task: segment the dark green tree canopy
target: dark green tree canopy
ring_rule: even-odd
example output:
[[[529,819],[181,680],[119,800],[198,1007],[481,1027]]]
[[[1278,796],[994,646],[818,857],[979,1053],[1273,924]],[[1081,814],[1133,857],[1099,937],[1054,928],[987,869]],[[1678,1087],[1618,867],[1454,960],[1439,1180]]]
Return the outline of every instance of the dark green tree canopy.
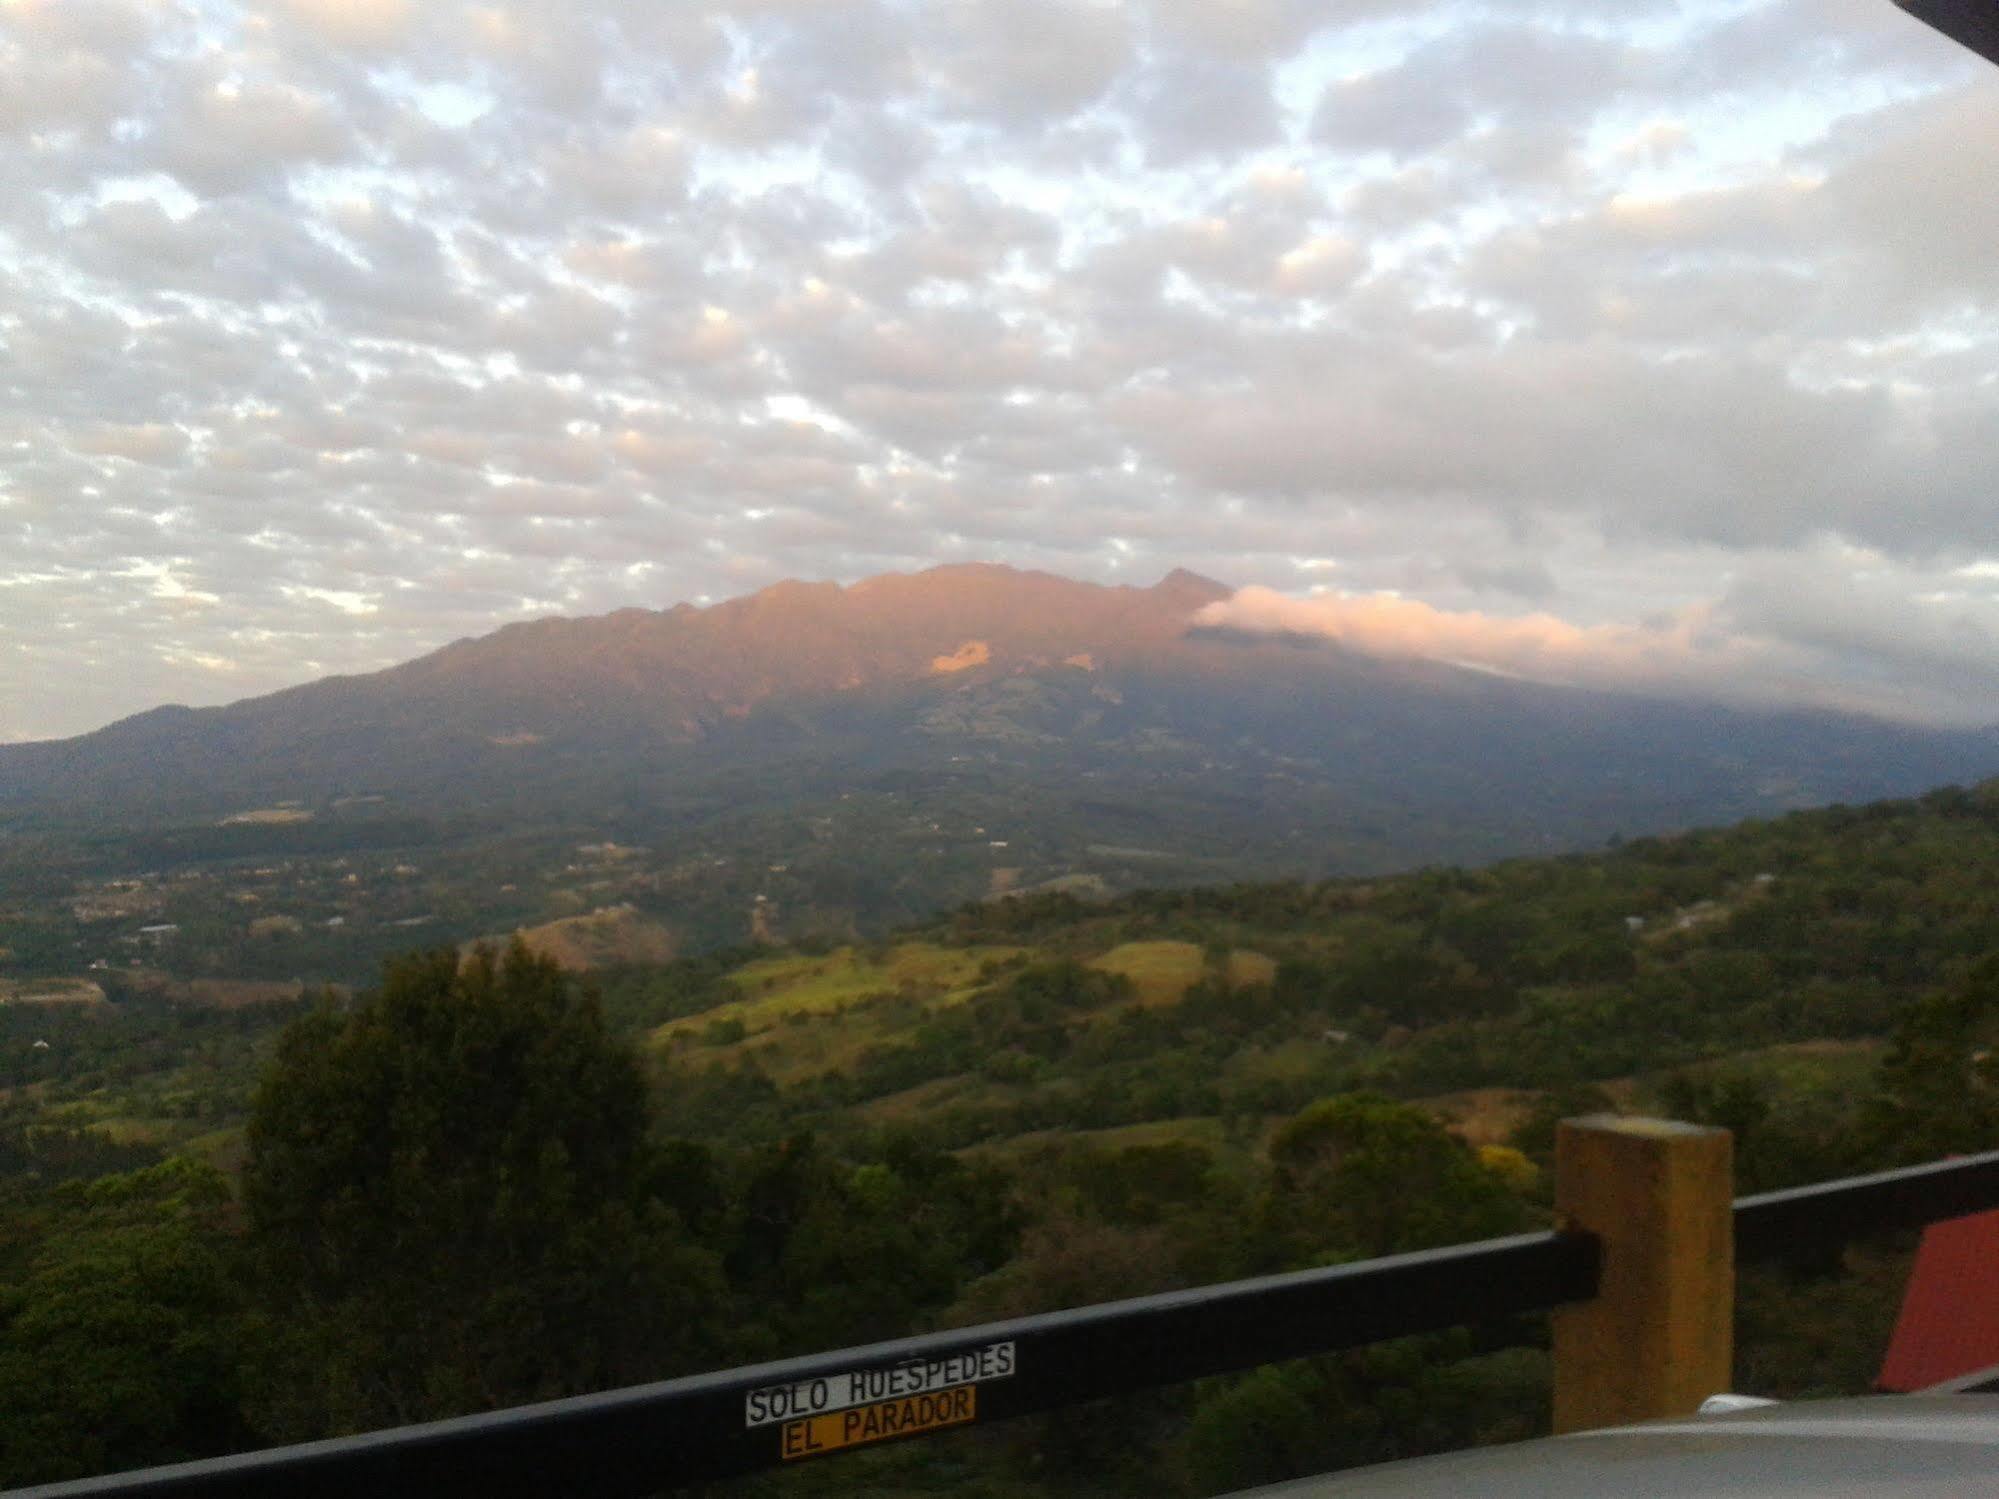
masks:
[[[577,994],[558,969],[517,942],[505,955],[428,952],[391,963],[382,988],[346,1013],[326,1007],[291,1026],[254,1101],[244,1186],[253,1239],[276,1297],[277,1324],[318,1343],[294,1365],[322,1365],[328,1410],[302,1394],[301,1424],[352,1427],[495,1406],[677,1372],[697,1353],[713,1267],[645,1188],[650,1172],[644,1078],[633,1054],[607,1034],[595,1001]]]
[[[1526,1226],[1528,1210],[1500,1175],[1480,1165],[1478,1157],[1425,1110],[1375,1095],[1355,1094],[1318,1101],[1276,1131],[1268,1148],[1274,1172],[1264,1206],[1265,1229],[1286,1260],[1293,1264],[1368,1258],[1504,1234]]]
[[[238,1314],[228,1183],[213,1167],[182,1158],[137,1171],[58,1186],[43,1206],[47,1233],[12,1283],[0,1283],[0,1486],[63,1479],[251,1446],[254,1437],[241,1418],[235,1348]]]

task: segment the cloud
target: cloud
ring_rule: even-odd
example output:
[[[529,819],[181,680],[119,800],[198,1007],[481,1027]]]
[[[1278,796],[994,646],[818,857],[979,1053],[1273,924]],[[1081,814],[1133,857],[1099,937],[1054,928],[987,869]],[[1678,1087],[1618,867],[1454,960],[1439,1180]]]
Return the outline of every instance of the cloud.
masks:
[[[1547,565],[1535,559],[1519,559],[1511,561],[1490,561],[1470,560],[1457,563],[1455,571],[1463,584],[1479,593],[1494,593],[1534,601],[1549,599],[1559,591],[1556,582]]]
[[[1138,88],[1132,120],[1143,141],[1149,166],[1166,169],[1201,157],[1230,156],[1272,145],[1283,139],[1281,120],[1267,68],[1251,64],[1226,62],[1204,57],[1187,57],[1157,67]]]
[[[937,103],[945,112],[1015,126],[1039,126],[1088,106],[1109,89],[1132,55],[1133,36],[1123,8],[1088,0],[940,0],[923,8],[926,27],[924,41]]]
[[[1722,8],[1632,5],[1146,0],[753,0],[632,7],[598,0],[221,0],[195,7],[108,0],[0,0],[0,701],[0,735],[69,733],[164,699],[213,700],[399,659],[535,608],[581,613],[980,556],[1116,580],[1182,565],[1291,592],[1398,593],[1451,620],[1531,607],[1584,633],[1495,670],[1692,659],[1707,641],[1810,687],[1922,715],[1957,682],[1981,704],[1993,635],[1985,563],[1999,558],[1995,200],[1980,177],[1999,91],[1939,38],[1874,0],[1752,0]]]
[[[1473,610],[1448,610],[1392,594],[1315,593],[1300,597],[1253,585],[1199,611],[1193,623],[1206,628],[1324,639],[1355,653],[1378,658],[1431,660],[1530,681],[1653,695],[1710,699],[1758,709],[1787,706],[1859,711],[1944,724],[1981,725],[1999,722],[1999,590],[1976,597],[1930,595],[1914,603],[1870,566],[1857,577],[1822,559],[1766,563],[1715,598],[1698,599],[1638,621],[1583,624],[1546,612],[1505,615]]]
[[[1445,146],[1478,126],[1562,123],[1576,131],[1608,101],[1640,83],[1647,66],[1643,51],[1629,43],[1588,32],[1513,24],[1460,27],[1421,45],[1393,65],[1334,82],[1323,92],[1312,121],[1313,138],[1339,151],[1413,156]]]
[[[1429,659],[1536,680],[1581,685],[1643,687],[1682,685],[1698,672],[1720,673],[1740,663],[1739,654],[1706,632],[1706,611],[1688,611],[1656,624],[1579,626],[1544,612],[1512,617],[1440,610],[1424,602],[1385,594],[1291,597],[1263,587],[1249,587],[1196,613],[1197,626],[1255,633],[1322,637],[1358,654],[1391,659]]]
[[[413,14],[410,0],[282,0],[273,8],[306,31],[315,42],[363,51],[385,51],[407,35]]]

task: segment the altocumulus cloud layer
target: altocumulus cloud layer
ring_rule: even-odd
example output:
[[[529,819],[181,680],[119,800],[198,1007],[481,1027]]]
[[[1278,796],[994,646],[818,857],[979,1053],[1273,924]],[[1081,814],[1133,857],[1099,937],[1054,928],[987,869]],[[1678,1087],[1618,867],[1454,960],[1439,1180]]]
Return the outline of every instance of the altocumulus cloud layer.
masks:
[[[975,557],[1143,582],[1177,562],[1254,586],[1221,614],[1246,628],[1308,629],[1534,675],[1836,702],[1937,719],[1999,717],[1999,76],[1879,0],[1132,0],[744,0],[730,5],[418,0],[0,0],[0,738],[71,733],[162,700],[218,701],[329,671],[368,669],[521,615],[722,596],[790,575],[845,577]]]

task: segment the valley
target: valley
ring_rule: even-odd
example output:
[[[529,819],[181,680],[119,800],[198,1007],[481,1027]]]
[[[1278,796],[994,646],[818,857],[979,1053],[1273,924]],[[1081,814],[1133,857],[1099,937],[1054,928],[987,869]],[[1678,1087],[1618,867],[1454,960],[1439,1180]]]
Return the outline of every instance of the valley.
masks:
[[[1455,1241],[1543,1221],[1554,1119],[1606,1107],[1723,1123],[1736,1132],[1742,1187],[1773,1187],[1976,1147],[1999,1129],[1999,1092],[1982,1061],[1999,1028],[1989,953],[1999,946],[1999,782],[1902,801],[1804,812],[1580,854],[1377,877],[975,900],[866,941],[826,935],[663,957],[619,945],[657,940],[623,908],[539,930],[543,951],[586,970],[569,979],[520,950],[523,981],[573,987],[645,1077],[653,1250],[715,1312],[633,1349],[629,1379],[1323,1261]],[[190,1374],[185,1339],[252,1336],[269,1290],[231,1203],[258,1152],[252,1119],[292,1041],[370,1006],[366,993],[166,974],[169,935],[81,987],[17,979],[0,1002],[0,1150],[12,1164],[0,1220],[0,1278],[24,1312],[0,1350],[0,1456],[18,1476],[153,1459],[185,1442],[239,1446],[348,1421],[319,1403],[325,1360],[377,1356],[314,1344],[275,1358],[271,1395],[226,1394],[225,1366]],[[1546,1353],[1448,1335],[1127,1401],[1070,1446],[1048,1422],[859,1459],[838,1480],[882,1492],[1094,1496],[1106,1474],[1180,1493],[1538,1430]],[[1906,1243],[1849,1250],[1831,1279],[1775,1270],[1743,1278],[1741,1379],[1759,1392],[1805,1394],[1865,1387],[1894,1310]],[[176,1415],[114,1450],[55,1436],[93,1409],[86,1391],[32,1372],[70,1358],[72,1335],[115,1352],[163,1413],[221,1398],[242,1425],[210,1439]],[[175,1353],[112,1319],[164,1253],[203,1267],[151,1315]],[[117,920],[174,926],[179,880],[103,890]],[[568,852],[569,876],[617,881],[639,859],[604,845]],[[63,1264],[97,1264],[93,1312],[68,1300]],[[1381,1422],[1412,1397],[1432,1413],[1422,1426]],[[426,957],[390,966],[394,985],[440,970]],[[370,878],[422,885],[382,855]],[[1065,1455],[1023,1468],[1023,1443]]]
[[[1194,621],[1223,585],[1180,572],[1149,588],[1104,586],[979,565],[836,586],[787,584],[717,606],[525,622],[370,677],[336,678],[214,710],[159,709],[74,740],[0,747],[0,978],[84,979],[105,969],[162,968],[179,978],[366,984],[389,953],[589,918],[600,928],[593,966],[617,959],[619,928],[637,958],[798,939],[868,941],[955,904],[1052,889],[1105,898],[1144,888],[1356,876],[1601,847],[1606,841],[1974,781],[1999,770],[1999,737],[1823,713],[1748,711],[1499,678],[1433,661],[1379,659],[1317,642],[1216,631]]]
[[[1006,1141],[1169,1139],[1252,1148],[1273,1123],[1322,1097],[1365,1091],[1420,1101],[1487,1143],[1507,1136],[1545,1100],[1596,1087],[1635,1103],[1687,1070],[1739,1069],[1790,1095],[1837,1104],[1913,1006],[1999,940],[1999,900],[1977,872],[1999,862],[1999,784],[1627,843],[1608,852],[1362,880],[1197,887],[1091,900],[1060,892],[970,903],[866,943],[818,935],[787,946],[714,948],[660,962],[657,933],[620,908],[538,929],[537,940],[597,991],[612,1026],[635,1041],[657,1073],[672,1129],[693,1138],[769,1143],[800,1129],[851,1141],[909,1124],[942,1149],[1015,1149]],[[11,980],[1,1010],[11,1111],[67,1124],[116,1119],[120,1138],[171,1147],[241,1111],[256,1046],[312,997],[292,982],[172,978],[166,956],[174,933],[140,959],[77,982]],[[183,1058],[168,1038],[214,1035]],[[101,1069],[128,1047],[149,1061]]]
[[[1999,1088],[1984,1061],[1999,1033],[1999,891],[1999,782],[1902,801],[1802,812],[1578,854],[1365,878],[1210,885],[1085,898],[1062,890],[967,902],[867,940],[834,934],[665,954],[632,906],[557,921],[487,976],[563,1002],[634,1058],[646,1101],[645,1254],[704,1314],[677,1313],[594,1380],[642,1377],[1505,1231],[1545,1221],[1553,1121],[1572,1113],[1619,1108],[1725,1124],[1736,1133],[1741,1186],[1750,1191],[1975,1148],[1999,1131]],[[338,1323],[293,1351],[271,1348],[268,1392],[235,1392],[232,1360],[190,1373],[191,1330],[229,1350],[290,1292],[257,1269],[269,1233],[232,1209],[301,1043],[373,1010],[370,993],[166,973],[175,933],[80,986],[14,979],[0,1005],[0,1150],[12,1165],[0,1218],[0,1278],[21,1311],[0,1351],[0,1456],[10,1474],[45,1476],[332,1429],[373,1418],[326,1406],[325,1369],[378,1357]],[[1545,1413],[1545,1351],[1446,1335],[1165,1392],[1095,1415],[1087,1436],[1046,1421],[858,1459],[837,1478],[877,1492],[1095,1496],[1108,1476],[1179,1494],[1538,1430]],[[1744,1273],[1740,1359],[1744,1388],[1795,1395],[1865,1387],[1894,1311],[1907,1244],[1849,1250],[1831,1279],[1803,1270]],[[72,1338],[112,1351],[164,1421],[102,1450],[71,1431],[93,1408],[88,1390],[34,1371],[88,1365]],[[101,887],[108,920],[181,927],[182,879]],[[323,895],[414,885],[409,904],[438,905],[421,863],[351,861]],[[565,874],[621,894],[644,860],[605,843],[563,852]],[[117,1320],[165,1253],[192,1267],[143,1324]],[[347,1318],[396,1316],[405,1287],[370,1280]],[[401,990],[460,965],[450,952],[390,964]],[[73,1301],[63,1265],[97,1265],[89,1306]],[[275,892],[304,890],[253,870],[230,877]],[[1418,1426],[1388,1415],[1413,1398],[1431,1414]],[[455,1109],[488,1112],[483,1076]],[[212,1408],[232,1412],[225,1434],[199,1424]]]

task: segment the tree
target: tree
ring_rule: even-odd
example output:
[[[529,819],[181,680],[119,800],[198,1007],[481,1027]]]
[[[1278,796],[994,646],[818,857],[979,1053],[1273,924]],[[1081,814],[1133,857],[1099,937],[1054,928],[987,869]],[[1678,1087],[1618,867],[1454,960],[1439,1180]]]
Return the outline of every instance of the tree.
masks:
[[[1872,1152],[1888,1163],[1917,1162],[1950,1154],[1991,1149],[1999,1140],[1999,1020],[1999,954],[1975,961],[1955,982],[1911,1007],[1899,1026],[1893,1046],[1878,1068],[1877,1091],[1866,1110],[1861,1131]]]
[[[635,1056],[607,1035],[597,1005],[517,940],[503,959],[483,950],[464,960],[448,949],[392,961],[381,989],[347,1013],[324,1007],[290,1026],[254,1099],[244,1191],[272,1320],[269,1424],[277,1436],[359,1429],[547,1398],[682,1372],[709,1351],[707,1309],[718,1301],[713,1258],[689,1244],[673,1213],[644,1191],[652,1171],[644,1081]]]
[[[1545,1432],[1548,1374],[1546,1354],[1526,1347],[1479,1353],[1472,1335],[1461,1330],[1375,1345],[1339,1355],[1266,1366],[1246,1376],[1204,1381],[1178,1446],[1194,1492],[1208,1493],[1332,1470],[1533,1436]]]
[[[0,1487],[71,1478],[226,1452],[253,1444],[239,1413],[241,1298],[233,1273],[234,1238],[225,1227],[231,1198],[226,1181],[207,1164],[177,1158],[140,1171],[57,1187],[44,1209],[54,1220],[17,1284],[0,1288]]]
[[[744,1338],[768,1334],[768,1344],[755,1352],[798,1353],[900,1336],[917,1330],[956,1298],[967,1281],[997,1268],[1010,1254],[1016,1238],[1003,1175],[898,1136],[884,1142],[878,1158],[857,1164],[830,1154],[810,1135],[801,1134],[747,1157],[725,1263],[745,1310]]]
[[[1281,1264],[1341,1262],[1478,1239],[1525,1228],[1532,1215],[1499,1173],[1485,1168],[1474,1153],[1424,1110],[1372,1094],[1350,1094],[1312,1104],[1279,1129],[1269,1145],[1273,1172],[1262,1215],[1269,1250]]]

